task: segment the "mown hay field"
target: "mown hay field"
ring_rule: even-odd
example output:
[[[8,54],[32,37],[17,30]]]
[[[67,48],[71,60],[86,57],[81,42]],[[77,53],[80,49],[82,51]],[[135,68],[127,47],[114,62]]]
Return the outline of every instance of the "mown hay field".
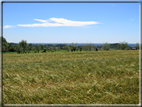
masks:
[[[41,53],[19,54],[3,54],[3,103],[6,104],[139,104],[139,50],[115,50],[113,51],[101,51],[79,52],[57,52]]]

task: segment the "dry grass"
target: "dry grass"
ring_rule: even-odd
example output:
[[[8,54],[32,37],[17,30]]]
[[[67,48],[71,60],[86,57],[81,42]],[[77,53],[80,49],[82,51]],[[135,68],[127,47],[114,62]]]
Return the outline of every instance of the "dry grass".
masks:
[[[139,50],[125,51],[115,50],[113,51],[101,51],[95,52],[97,51],[87,52],[64,52],[42,53],[18,54],[3,54],[3,103],[6,104],[138,104],[139,102]]]

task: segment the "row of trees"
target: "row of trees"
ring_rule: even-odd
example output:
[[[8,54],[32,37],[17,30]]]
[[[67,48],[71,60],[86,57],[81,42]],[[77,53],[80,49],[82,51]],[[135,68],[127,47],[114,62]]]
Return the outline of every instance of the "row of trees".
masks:
[[[124,42],[113,44],[106,43],[102,46],[96,46],[92,44],[88,44],[80,46],[77,45],[77,42],[76,44],[72,43],[71,45],[66,44],[50,45],[45,45],[41,44],[39,45],[27,44],[27,42],[23,40],[18,43],[20,44],[16,44],[8,43],[5,38],[1,37],[0,38],[1,40],[2,38],[2,52],[11,52],[24,53],[28,52],[26,53],[30,53],[30,51],[34,51],[35,53],[38,52],[38,54],[40,50],[45,50],[42,52],[46,52],[47,50],[49,51],[53,51],[51,52],[59,50],[65,50],[69,52],[69,51],[73,52],[74,51],[82,51],[82,50],[86,51],[90,51],[94,50],[98,51],[98,49],[106,50],[110,50],[110,48],[122,50],[126,49],[130,49],[133,47],[129,47],[127,42]],[[139,49],[139,44],[137,43],[135,47],[137,49]]]
[[[44,46],[43,44],[39,45],[37,45],[33,46],[30,42],[29,46],[26,41],[22,40],[23,41],[19,42],[18,46],[17,44],[8,43],[5,38],[1,37],[0,38],[0,42],[2,39],[2,52],[11,52],[24,53],[28,52],[28,53],[32,50],[36,52],[40,52],[38,51],[43,50]]]
[[[114,44],[114,48],[112,45],[113,49],[122,50],[131,50],[133,48],[129,46],[128,47],[128,43],[126,42],[121,42],[117,44]],[[110,45],[109,43],[105,43],[102,47],[103,50],[109,50],[111,46]],[[139,49],[139,43],[136,43],[135,48],[134,46],[135,49]]]
[[[121,50],[123,50],[128,49],[126,50],[130,49],[131,51],[132,47],[128,46],[128,43],[126,42],[119,42],[121,43],[113,44],[105,43],[104,45],[100,46],[96,46],[92,44],[83,45],[79,47],[78,48],[77,44],[73,44],[73,42],[71,45],[67,45],[67,43],[63,48],[63,49],[69,51],[74,49],[77,50],[91,51],[94,50],[98,51],[98,49],[105,50],[110,50],[112,46],[112,49]],[[135,47],[135,49],[139,49],[139,43],[137,43]]]
[[[19,42],[19,44],[15,46],[15,51],[18,53],[27,53],[25,52],[30,53],[30,51],[34,51],[36,54],[38,51],[38,54],[40,50],[43,50],[44,46],[43,44],[38,45],[34,46],[30,43],[29,46],[26,41],[22,40],[23,41]]]

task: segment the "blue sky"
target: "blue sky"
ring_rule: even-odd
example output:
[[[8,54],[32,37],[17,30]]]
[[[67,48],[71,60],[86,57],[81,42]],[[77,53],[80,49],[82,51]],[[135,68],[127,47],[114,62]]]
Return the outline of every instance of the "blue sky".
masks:
[[[29,43],[107,43],[105,42],[112,43],[118,43],[124,41],[130,43],[138,43],[139,41],[139,3],[3,3],[3,37],[9,42],[13,42],[18,43],[22,40],[26,40]]]

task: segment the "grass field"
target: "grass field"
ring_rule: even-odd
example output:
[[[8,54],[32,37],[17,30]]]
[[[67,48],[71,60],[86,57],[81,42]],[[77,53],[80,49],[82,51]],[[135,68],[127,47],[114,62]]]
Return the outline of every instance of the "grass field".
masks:
[[[17,52],[6,52],[3,54],[17,54]],[[68,52],[65,50],[58,50],[55,52]],[[39,53],[41,53],[45,50],[40,50]],[[34,53],[36,51],[30,51],[30,53]],[[45,53],[51,52],[53,51],[48,51]],[[21,54],[23,54],[22,52]],[[38,52],[37,51],[37,53],[38,53]]]
[[[95,52],[97,51],[85,52],[57,52],[41,53],[19,54],[3,54],[3,103],[6,104],[138,104],[139,102],[139,50],[115,50],[113,51],[101,51]]]

